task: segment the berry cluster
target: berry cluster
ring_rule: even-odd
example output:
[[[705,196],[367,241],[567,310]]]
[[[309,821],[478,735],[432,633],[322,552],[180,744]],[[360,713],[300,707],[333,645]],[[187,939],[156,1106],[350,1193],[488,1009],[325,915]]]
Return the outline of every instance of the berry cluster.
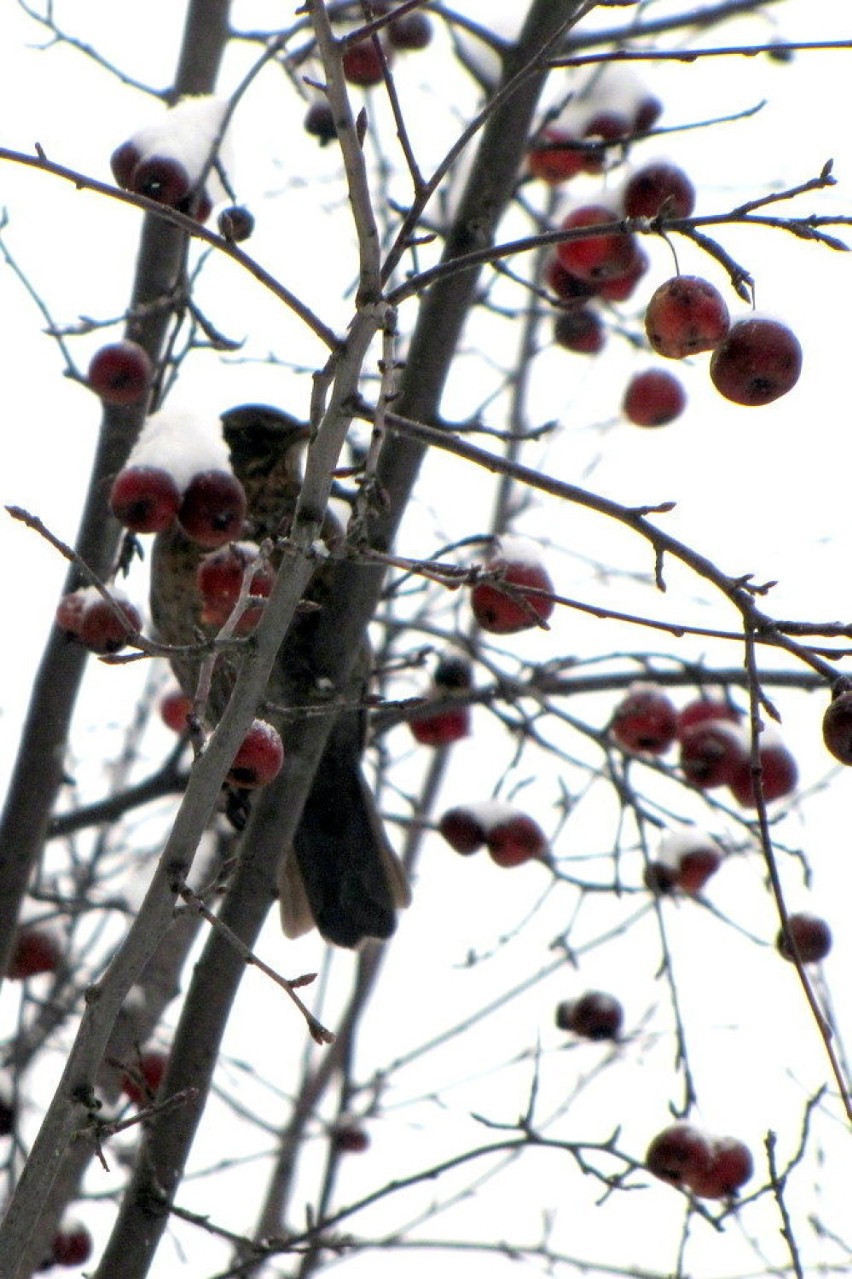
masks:
[[[185,98],[169,109],[163,119],[139,130],[114,150],[110,158],[112,174],[118,186],[190,215],[204,223],[212,211],[213,199],[203,180],[215,157],[222,163],[222,133],[228,103],[209,94]]]
[[[627,751],[662,755],[677,741],[680,749],[679,763],[686,780],[701,790],[727,785],[735,799],[744,807],[757,807],[756,772],[752,763],[750,733],[743,724],[740,712],[730,704],[709,698],[700,698],[677,711],[667,695],[655,685],[638,682],[632,686],[627,695],[614,712],[609,729],[612,738]],[[794,790],[798,780],[798,770],[794,758],[774,728],[766,726],[761,733],[758,754],[760,784],[764,800],[770,801],[786,796]]]
[[[645,1160],[648,1170],[660,1179],[689,1190],[698,1197],[715,1199],[732,1198],[751,1177],[754,1170],[753,1158],[746,1144],[733,1137],[712,1137],[688,1123],[680,1122],[666,1128],[655,1136],[648,1147]]]
[[[486,845],[492,859],[501,867],[513,867],[535,858],[540,859],[547,853],[548,845],[544,833],[533,819],[510,804],[491,800],[454,807],[446,811],[439,821],[439,831],[453,849],[463,855],[470,855]]]
[[[55,620],[57,627],[76,640],[91,652],[101,655],[113,654],[125,647],[133,635],[142,629],[142,619],[138,610],[125,598],[113,592],[114,608],[94,586],[78,589],[63,596],[56,609]]]

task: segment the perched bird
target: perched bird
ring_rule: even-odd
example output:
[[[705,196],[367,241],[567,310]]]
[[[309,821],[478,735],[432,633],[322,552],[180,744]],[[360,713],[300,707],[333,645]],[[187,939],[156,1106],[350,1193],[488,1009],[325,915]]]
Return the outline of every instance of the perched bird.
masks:
[[[287,936],[297,936],[315,924],[326,941],[352,948],[368,937],[387,938],[395,929],[397,908],[408,904],[410,894],[406,875],[388,840],[361,766],[366,724],[362,706],[372,663],[366,643],[345,688],[335,686],[335,693],[347,705],[335,722],[306,802],[292,848],[282,849],[279,879],[282,925]],[[258,542],[286,532],[300,490],[302,454],[309,428],[285,413],[265,405],[244,405],[224,412],[222,422],[234,473],[245,487],[247,502],[246,536]],[[198,567],[206,553],[175,524],[155,537],[151,567],[151,611],[158,637],[169,644],[190,645],[219,628],[202,622],[202,600],[196,580]],[[312,639],[329,587],[329,567],[319,567],[307,592],[308,608],[297,616],[278,654],[261,714],[278,728],[285,746],[299,739],[299,719],[286,709],[303,704],[327,675],[314,669]],[[226,658],[218,658],[207,710],[212,723],[222,715],[234,677]],[[200,662],[184,658],[171,662],[183,691],[195,695]],[[328,542],[341,535],[340,525],[331,517],[323,534]]]

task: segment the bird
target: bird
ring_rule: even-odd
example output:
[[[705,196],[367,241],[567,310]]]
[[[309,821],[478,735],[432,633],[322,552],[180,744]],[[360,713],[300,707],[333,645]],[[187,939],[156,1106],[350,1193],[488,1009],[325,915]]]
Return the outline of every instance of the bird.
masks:
[[[365,639],[345,687],[335,689],[345,705],[335,720],[290,847],[283,848],[278,875],[280,913],[285,936],[297,937],[315,925],[326,942],[353,949],[369,938],[385,940],[395,931],[397,910],[411,902],[407,875],[388,838],[361,763],[367,734],[364,704],[372,662],[369,645]],[[246,535],[257,542],[282,536],[293,514],[302,482],[302,458],[310,433],[307,425],[282,410],[263,404],[244,404],[221,413],[222,428],[233,470],[246,492]],[[190,646],[219,629],[202,622],[202,602],[195,575],[207,551],[186,535],[177,521],[155,537],[151,559],[150,607],[157,638],[171,645]],[[313,660],[312,643],[334,567],[327,562],[316,569],[304,602],[279,650],[266,690],[262,714],[280,731],[286,752],[288,743],[298,740],[299,720],[288,708],[304,704],[323,679]],[[213,724],[223,713],[235,675],[226,658],[217,658],[206,711]],[[201,660],[182,655],[170,661],[183,692],[194,697]],[[342,535],[342,525],[328,514],[322,535],[329,545]]]

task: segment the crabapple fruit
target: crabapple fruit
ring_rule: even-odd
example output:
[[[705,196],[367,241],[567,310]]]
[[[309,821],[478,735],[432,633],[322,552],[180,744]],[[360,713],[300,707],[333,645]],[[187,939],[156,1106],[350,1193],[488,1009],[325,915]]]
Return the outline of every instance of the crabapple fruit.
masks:
[[[825,746],[836,760],[845,765],[852,765],[852,690],[846,690],[837,694],[824,712],[822,728]]]
[[[806,964],[819,962],[827,956],[832,946],[832,932],[827,922],[820,917],[804,912],[789,915],[787,922],[787,933],[783,928],[779,930],[776,941],[776,946],[781,956],[790,962],[794,962],[794,951],[789,939],[792,938],[802,963]]]
[[[657,353],[667,358],[677,359],[716,347],[728,331],[730,323],[728,309],[722,296],[712,284],[698,277],[690,276],[677,276],[660,285],[649,301],[645,316],[645,329],[650,344]]]
[[[577,139],[570,133],[556,126],[550,126],[543,129],[536,139],[531,143],[527,152],[527,167],[533,176],[548,183],[555,185],[568,180],[583,170],[586,157],[584,148],[577,146]]]
[[[628,216],[654,218],[661,214],[668,217],[681,218],[687,217],[693,212],[695,201],[695,189],[687,174],[676,165],[663,161],[649,163],[634,172],[627,180],[622,195],[624,211]]]
[[[628,691],[627,695],[614,711],[610,727],[610,734],[626,750],[658,754],[665,752],[675,739],[676,721],[676,711],[669,698],[653,685],[636,683]]]
[[[731,1137],[711,1138],[709,1164],[705,1171],[693,1179],[691,1187],[697,1197],[716,1199],[730,1198],[753,1176],[754,1164],[751,1152],[742,1141]]]
[[[618,1038],[623,1022],[623,1006],[613,995],[599,991],[589,991],[577,999],[561,1002],[556,1008],[556,1024],[559,1029],[570,1031],[582,1037],[594,1040],[614,1040]]]
[[[51,1251],[52,1264],[73,1267],[81,1266],[91,1257],[93,1249],[93,1239],[87,1227],[82,1222],[70,1220],[62,1223],[52,1240]]]
[[[714,386],[727,399],[742,406],[762,406],[772,402],[790,391],[798,380],[802,365],[802,351],[799,341],[789,328],[777,321],[762,317],[751,317],[736,322],[716,347],[710,362],[710,376]]]
[[[687,780],[700,789],[705,790],[724,785],[732,785],[741,768],[749,765],[749,740],[738,725],[726,721],[710,719],[694,724],[680,731],[680,766]]]
[[[228,620],[238,600],[246,573],[256,563],[249,590],[249,598],[269,598],[275,583],[275,572],[269,563],[259,558],[259,548],[248,543],[230,543],[209,553],[199,564],[196,575],[196,582],[202,602],[201,621],[207,625],[222,626]],[[259,620],[262,606],[247,607],[238,621],[235,632],[241,636],[252,630]]]
[[[303,121],[303,127],[308,134],[317,138],[323,147],[337,138],[337,132],[333,110],[328,102],[324,100],[317,100],[310,105]]]
[[[479,850],[486,842],[486,828],[476,814],[463,806],[459,806],[447,810],[441,817],[438,827],[440,833],[453,849],[463,855],[469,855]]]
[[[134,166],[127,188],[137,194],[143,195],[168,207],[177,209],[191,197],[191,181],[186,168],[177,160],[172,157],[153,154],[142,159]]]
[[[167,529],[176,517],[182,500],[179,488],[171,474],[161,467],[141,465],[126,467],[118,473],[113,483],[109,497],[109,504],[113,514],[123,526],[136,533],[156,533]]]
[[[174,688],[165,694],[160,701],[159,710],[160,716],[164,724],[175,733],[181,734],[186,732],[189,726],[188,719],[192,709],[192,699],[179,688]]]
[[[547,850],[547,840],[539,825],[530,817],[522,813],[518,813],[490,827],[486,833],[486,842],[491,859],[501,867],[510,868],[521,864],[531,859],[540,857]]]
[[[417,716],[410,721],[411,733],[419,744],[437,747],[446,746],[469,735],[470,731],[470,711],[468,706],[446,707],[429,715],[425,714]]]
[[[332,1127],[330,1134],[333,1147],[340,1153],[362,1153],[368,1149],[370,1143],[369,1134],[359,1123],[351,1119],[343,1119]]]
[[[62,953],[61,945],[56,935],[47,928],[34,925],[22,927],[15,940],[6,977],[15,981],[56,971],[59,965]]]
[[[471,591],[471,605],[476,621],[483,630],[496,634],[513,634],[546,622],[553,612],[554,602],[548,595],[554,591],[553,583],[546,569],[537,557],[537,550],[523,539],[503,538],[493,557],[484,565],[484,571],[494,578],[484,578],[476,582]]]
[[[246,513],[246,496],[241,483],[233,474],[218,469],[197,473],[186,488],[178,513],[178,520],[188,537],[203,547],[214,549],[241,536]]]
[[[566,269],[586,281],[597,283],[628,274],[633,265],[636,251],[635,239],[631,234],[618,230],[609,230],[600,234],[591,234],[583,238],[562,241],[556,247],[558,258]],[[620,221],[618,214],[609,207],[602,205],[585,205],[571,211],[561,223],[561,230],[568,231],[611,225]]]
[[[580,306],[560,311],[554,319],[553,332],[553,340],[559,345],[576,353],[597,354],[606,343],[606,330],[600,316],[590,307]]]
[[[114,601],[124,615],[124,621],[103,597],[96,595],[85,604],[76,634],[81,644],[92,652],[101,655],[113,654],[119,651],[129,643],[133,633],[142,630],[142,618],[137,609],[125,599],[114,594]]]
[[[355,42],[347,46],[342,56],[342,67],[344,76],[348,83],[361,87],[372,87],[381,83],[384,76],[384,62],[388,57],[389,50],[385,50],[383,59],[379,43],[371,37]]]
[[[391,20],[387,27],[387,36],[390,44],[396,49],[403,51],[418,51],[427,47],[432,40],[432,25],[429,19],[425,14],[417,12],[409,12]]]
[[[255,719],[234,758],[226,778],[227,782],[242,789],[253,789],[266,785],[276,777],[282,766],[284,757],[283,745],[280,735],[273,725],[263,720]]]
[[[122,1078],[121,1085],[122,1092],[139,1108],[150,1104],[155,1098],[167,1069],[169,1058],[167,1053],[153,1049],[142,1052],[132,1070],[127,1071]]]
[[[795,789],[798,781],[798,767],[792,754],[781,742],[761,744],[759,751],[759,759],[761,771],[761,788],[764,800],[769,802],[789,794]],[[739,803],[745,807],[757,807],[757,796],[750,758],[746,758],[739,764],[729,785],[732,793]]]
[[[686,404],[686,396],[680,381],[665,370],[649,369],[634,375],[625,392],[621,409],[630,422],[643,427],[656,427],[668,424],[681,414]]]
[[[656,1135],[648,1147],[645,1158],[646,1167],[653,1175],[674,1185],[691,1185],[705,1175],[710,1165],[711,1153],[711,1143],[702,1132],[687,1122],[680,1122],[669,1126]]]
[[[709,720],[720,720],[739,724],[741,717],[740,712],[729,703],[714,698],[700,697],[688,703],[679,710],[677,718],[677,729],[679,738],[689,728]]]
[[[93,356],[88,368],[87,383],[90,388],[104,403],[121,406],[135,403],[145,395],[151,383],[153,370],[150,358],[146,350],[137,343],[128,339],[102,346]]]
[[[253,215],[248,209],[242,206],[231,205],[219,212],[217,222],[219,234],[225,239],[233,243],[240,243],[250,238],[254,230],[255,222]]]

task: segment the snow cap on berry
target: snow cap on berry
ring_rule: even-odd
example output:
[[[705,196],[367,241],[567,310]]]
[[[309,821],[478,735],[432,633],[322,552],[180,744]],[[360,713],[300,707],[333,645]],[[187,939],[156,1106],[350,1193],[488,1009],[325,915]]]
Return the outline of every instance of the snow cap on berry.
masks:
[[[226,99],[213,95],[188,95],[167,110],[160,119],[139,129],[131,135],[129,141],[140,153],[140,161],[155,156],[176,160],[185,169],[191,186],[195,186],[207,165],[221,131],[228,105]],[[230,168],[227,131],[216,151],[216,156],[226,171]],[[215,173],[211,170],[206,180],[216,186],[216,199],[225,197]]]
[[[160,468],[172,476],[182,493],[196,474],[208,471],[231,472],[230,456],[218,422],[190,411],[178,411],[167,409],[153,414],[147,418],[141,433],[128,458],[126,466],[147,466]]]

